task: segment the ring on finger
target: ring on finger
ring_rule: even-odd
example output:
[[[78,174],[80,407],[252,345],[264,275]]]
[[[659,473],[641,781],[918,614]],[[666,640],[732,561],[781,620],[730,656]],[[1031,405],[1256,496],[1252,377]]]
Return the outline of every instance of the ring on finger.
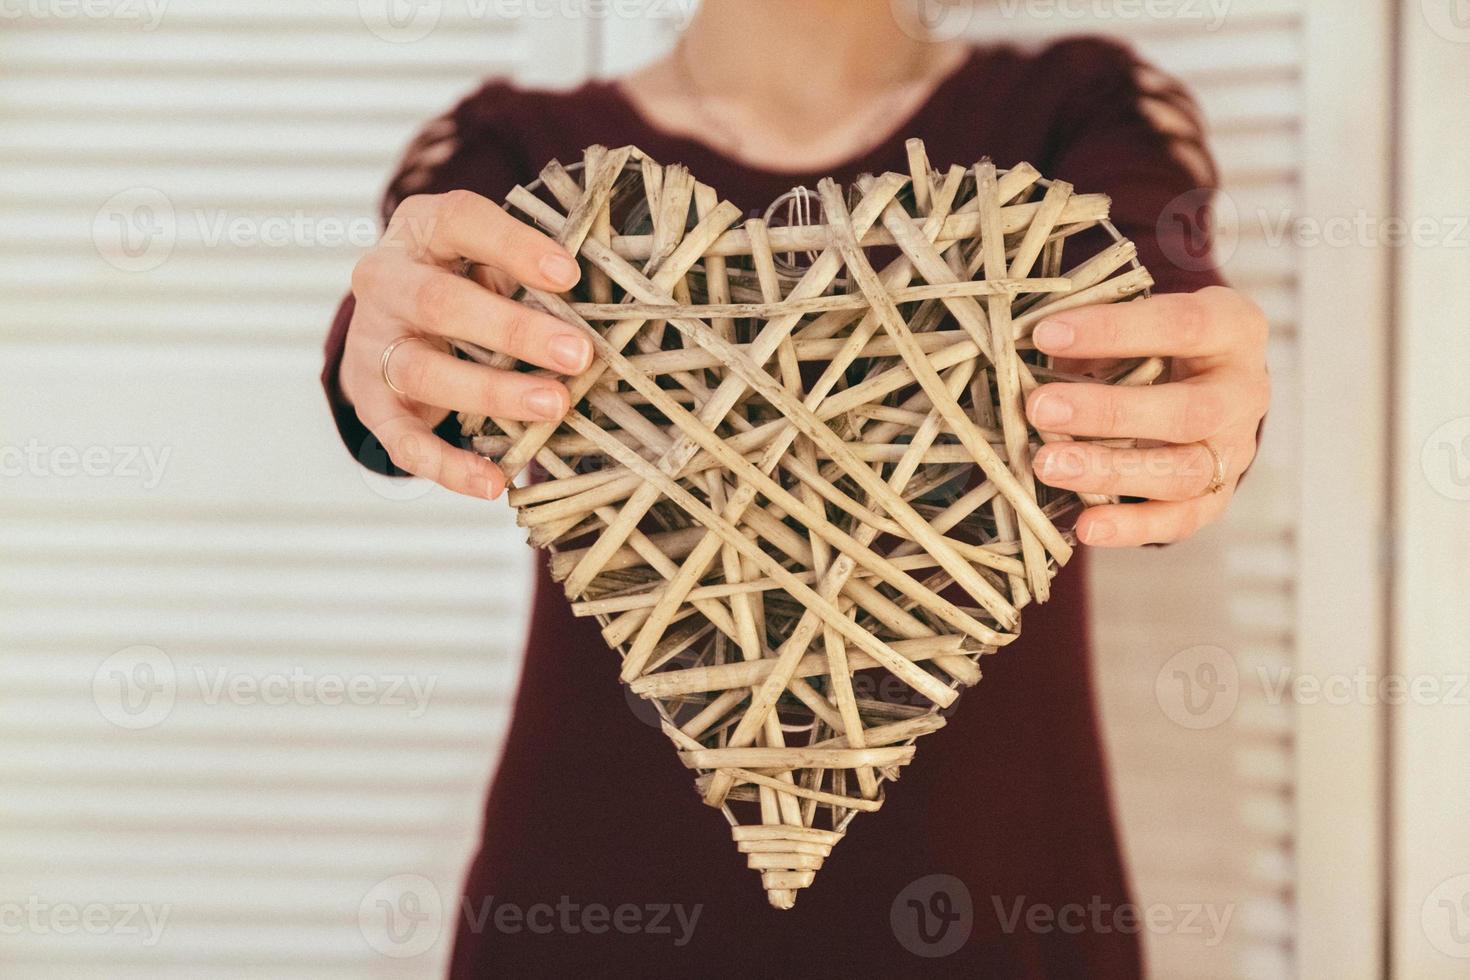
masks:
[[[1202,497],[1220,493],[1226,487],[1227,473],[1224,456],[1207,441],[1202,440],[1197,444],[1204,448],[1211,456],[1213,464],[1213,470],[1210,482],[1200,495]]]
[[[420,336],[412,334],[407,334],[397,338],[391,342],[383,349],[380,359],[381,376],[386,386],[395,393],[401,396],[408,397],[408,393],[393,382],[390,371],[391,358],[398,347],[410,341],[420,341],[428,343],[426,339]]]

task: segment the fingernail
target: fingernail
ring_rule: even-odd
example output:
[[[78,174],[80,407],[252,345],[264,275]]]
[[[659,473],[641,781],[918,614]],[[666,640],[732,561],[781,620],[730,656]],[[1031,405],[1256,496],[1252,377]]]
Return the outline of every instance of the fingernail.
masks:
[[[1032,337],[1033,341],[1038,348],[1045,352],[1052,353],[1061,351],[1071,346],[1075,339],[1075,332],[1072,326],[1064,321],[1054,320],[1045,320],[1034,329]]]
[[[479,467],[483,482],[483,494],[487,499],[494,500],[500,495],[504,488],[504,474],[494,462],[483,458]]]
[[[1053,392],[1044,391],[1034,398],[1031,405],[1030,417],[1032,422],[1039,427],[1064,425],[1073,417],[1073,407],[1064,397]]]
[[[586,338],[576,334],[559,334],[548,340],[548,352],[557,367],[565,374],[578,374],[585,370],[591,357],[592,351],[591,344]]]
[[[562,400],[558,393],[550,389],[544,388],[536,388],[527,393],[524,397],[524,403],[529,412],[542,419],[549,420],[560,419],[564,412]]]
[[[1116,533],[1115,525],[1111,521],[1099,519],[1088,523],[1081,535],[1085,544],[1100,544],[1112,539]]]
[[[540,269],[549,281],[565,289],[574,285],[580,279],[580,269],[577,263],[567,256],[558,254],[551,254],[544,257],[540,263]]]
[[[1082,459],[1080,453],[1067,449],[1049,450],[1039,458],[1039,464],[1041,478],[1078,477],[1082,472]]]

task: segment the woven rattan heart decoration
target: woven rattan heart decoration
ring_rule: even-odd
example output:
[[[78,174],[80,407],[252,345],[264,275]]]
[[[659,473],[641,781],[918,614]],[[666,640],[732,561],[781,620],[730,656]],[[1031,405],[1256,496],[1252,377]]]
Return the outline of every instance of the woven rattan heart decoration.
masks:
[[[1034,441],[1064,438],[1028,429],[1022,409],[1024,394],[1041,381],[1066,380],[1028,345],[1029,330],[1047,313],[1144,294],[1151,282],[1131,246],[1106,223],[1109,199],[1045,180],[1028,164],[1000,173],[989,161],[936,173],[918,141],[910,141],[910,173],[866,177],[847,190],[828,180],[793,196],[805,224],[751,220],[680,166],[661,166],[634,148],[589,148],[579,168],[550,164],[532,188],[516,188],[506,206],[558,238],[583,263],[584,279],[570,295],[529,291],[522,298],[588,331],[599,355],[586,373],[568,380],[575,408],[558,424],[461,417],[475,447],[515,476],[537,462],[545,477],[509,494],[532,543],[552,550],[551,565],[579,615],[597,617],[607,643],[622,655],[622,681],[658,708],[663,727],[707,804],[721,808],[774,906],[789,909],[857,814],[879,809],[885,784],[913,759],[917,737],[939,729],[960,688],[980,680],[978,659],[1017,638],[1022,606],[1047,599],[1051,578],[1073,552],[1068,527],[1080,501],[1036,482],[1029,467]],[[1063,271],[1063,249],[1071,237],[1102,225],[1114,242]],[[1161,367],[1153,360],[1122,364],[1097,381],[1148,384]],[[466,346],[465,356],[504,368],[512,361]],[[903,697],[873,697],[874,677]]]

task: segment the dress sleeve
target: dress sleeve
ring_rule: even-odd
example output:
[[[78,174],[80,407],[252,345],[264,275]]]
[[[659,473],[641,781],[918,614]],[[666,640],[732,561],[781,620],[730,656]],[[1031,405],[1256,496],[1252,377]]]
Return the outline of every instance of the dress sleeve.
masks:
[[[1112,198],[1111,219],[1120,232],[1138,246],[1139,258],[1155,279],[1154,293],[1184,293],[1226,283],[1213,256],[1212,201],[1219,184],[1217,168],[1204,140],[1204,122],[1195,101],[1181,83],[1143,61],[1123,45],[1097,38],[1057,43],[1042,60],[1050,76],[1067,79],[1071,89],[1051,140],[1055,153],[1049,173],[1074,183],[1081,189],[1107,192]],[[1255,436],[1259,445],[1265,422],[1263,418]]]
[[[499,202],[519,180],[524,169],[511,121],[516,92],[504,82],[489,83],[443,115],[430,122],[411,142],[387,187],[379,211],[383,226],[404,198],[421,193],[442,193],[455,188],[467,188]],[[406,475],[392,463],[384,449],[362,423],[340,389],[340,371],[347,331],[356,304],[350,292],[341,302],[325,342],[321,384],[343,445],[365,468],[389,475]],[[444,440],[460,444],[458,422],[452,412],[434,431]]]
[[[1059,108],[1048,141],[1050,159],[1042,172],[1072,182],[1081,190],[1105,192],[1112,197],[1111,220],[1126,237],[1137,243],[1140,259],[1154,277],[1156,293],[1190,292],[1225,282],[1210,252],[1213,239],[1211,201],[1218,188],[1217,169],[1204,140],[1204,122],[1192,97],[1179,82],[1139,59],[1128,47],[1107,40],[1087,39],[1057,43],[1038,59],[1038,69],[1046,74],[1037,85],[1060,85]]]

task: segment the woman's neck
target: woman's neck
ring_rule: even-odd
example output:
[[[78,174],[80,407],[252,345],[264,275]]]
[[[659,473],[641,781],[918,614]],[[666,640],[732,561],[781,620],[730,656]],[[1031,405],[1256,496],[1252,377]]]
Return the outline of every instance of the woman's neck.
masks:
[[[683,38],[686,51],[703,87],[719,93],[739,92],[766,105],[794,104],[797,108],[811,103],[810,94],[838,92],[862,98],[918,78],[935,53],[935,43],[905,33],[891,13],[890,0],[704,0]]]
[[[964,58],[964,44],[933,42],[906,32],[891,13],[890,0],[704,0],[674,52],[622,81],[622,88],[647,119],[661,129],[700,139],[746,162],[775,169],[816,169],[864,151],[918,105]]]

